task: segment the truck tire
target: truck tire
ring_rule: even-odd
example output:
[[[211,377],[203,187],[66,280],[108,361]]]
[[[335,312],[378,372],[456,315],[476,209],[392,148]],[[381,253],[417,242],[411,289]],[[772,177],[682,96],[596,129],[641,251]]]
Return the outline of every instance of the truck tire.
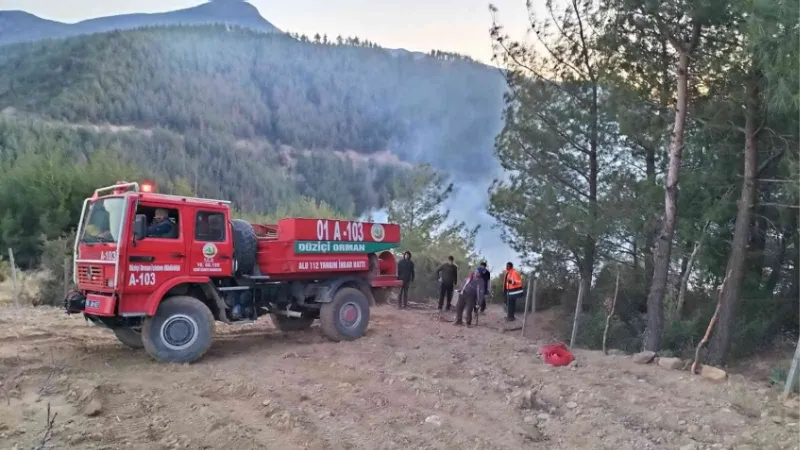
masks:
[[[113,329],[114,334],[120,342],[129,347],[135,349],[140,349],[144,347],[141,331],[131,328],[117,328]]]
[[[320,315],[320,322],[323,333],[330,339],[336,341],[350,341],[363,336],[369,324],[370,312],[369,303],[364,293],[357,289],[346,287],[340,289],[335,293],[331,302],[322,305]]]
[[[146,318],[143,324],[141,335],[144,347],[149,354],[158,361],[179,362],[192,362],[198,360],[210,347],[214,332],[214,318],[210,309],[202,302],[194,297],[184,296],[173,296],[162,301],[153,317]]]
[[[305,317],[301,318],[290,317],[276,314],[271,314],[270,317],[273,324],[278,330],[285,332],[307,330],[312,326],[314,319]]]
[[[258,242],[255,232],[249,223],[240,219],[232,219],[231,226],[233,235],[234,255],[237,268],[236,275],[252,275],[256,263]]]

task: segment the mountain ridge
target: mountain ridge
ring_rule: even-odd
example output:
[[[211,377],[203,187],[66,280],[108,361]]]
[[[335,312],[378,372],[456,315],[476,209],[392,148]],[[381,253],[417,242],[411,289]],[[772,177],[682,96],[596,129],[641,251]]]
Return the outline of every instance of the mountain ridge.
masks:
[[[187,25],[204,25],[217,24],[237,26],[266,33],[282,33],[280,29],[261,16],[256,7],[245,1],[222,1],[218,0],[205,3],[192,7],[171,11],[156,13],[136,13],[116,15],[88,19],[71,24],[42,18],[26,11],[16,10],[0,10],[0,45],[36,41],[46,39],[58,39],[76,36],[114,31],[156,26]]]

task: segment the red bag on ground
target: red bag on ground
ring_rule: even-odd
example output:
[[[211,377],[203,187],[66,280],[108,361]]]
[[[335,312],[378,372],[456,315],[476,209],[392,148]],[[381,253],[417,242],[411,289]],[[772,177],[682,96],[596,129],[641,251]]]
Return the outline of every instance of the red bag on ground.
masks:
[[[547,345],[540,348],[540,353],[545,362],[553,366],[565,366],[569,364],[574,360],[574,357],[562,342],[558,344]]]

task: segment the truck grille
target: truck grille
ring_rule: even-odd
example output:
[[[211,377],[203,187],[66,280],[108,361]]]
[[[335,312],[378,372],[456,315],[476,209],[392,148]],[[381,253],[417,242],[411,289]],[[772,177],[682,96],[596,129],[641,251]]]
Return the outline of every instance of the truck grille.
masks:
[[[101,266],[87,265],[79,265],[78,270],[78,282],[80,286],[93,287],[97,287],[101,288],[104,287],[103,270]]]

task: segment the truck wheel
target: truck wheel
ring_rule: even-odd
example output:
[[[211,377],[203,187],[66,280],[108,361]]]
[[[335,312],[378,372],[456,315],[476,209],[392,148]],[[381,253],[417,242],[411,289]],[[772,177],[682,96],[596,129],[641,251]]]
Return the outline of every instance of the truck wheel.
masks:
[[[163,300],[157,310],[155,316],[145,319],[142,329],[142,341],[147,352],[156,360],[174,362],[192,362],[198,360],[210,347],[214,331],[214,318],[209,308],[199,300],[193,297],[185,296],[175,296]]]
[[[369,303],[366,297],[360,290],[353,288],[341,288],[336,293],[331,302],[323,304],[320,313],[321,328],[324,334],[333,341],[349,341],[362,337],[368,326],[370,315]]]
[[[256,263],[258,242],[255,232],[249,223],[240,219],[233,219],[231,223],[233,235],[234,255],[237,267],[237,275],[248,275],[252,274]]]
[[[271,314],[270,317],[273,324],[277,329],[284,332],[306,330],[310,328],[314,322],[314,318],[297,318],[274,314]]]
[[[113,331],[118,340],[125,345],[131,348],[136,349],[140,349],[144,347],[141,330],[136,330],[132,328],[114,328]]]

